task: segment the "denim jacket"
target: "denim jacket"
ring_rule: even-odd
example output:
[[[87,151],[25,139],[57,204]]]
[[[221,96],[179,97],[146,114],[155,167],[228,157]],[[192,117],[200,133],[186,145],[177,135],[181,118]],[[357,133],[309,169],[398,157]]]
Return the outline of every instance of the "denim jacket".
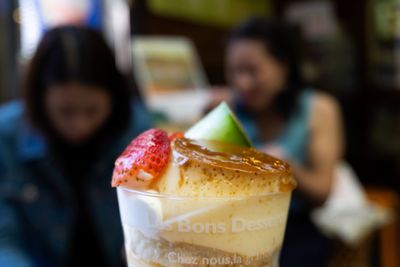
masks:
[[[76,204],[67,178],[49,162],[45,143],[40,135],[29,127],[24,118],[24,109],[22,104],[18,102],[13,102],[0,107],[0,266],[21,267],[59,267],[66,266],[69,246],[73,232],[72,226],[76,215]],[[123,239],[118,208],[116,192],[111,188],[110,183],[114,160],[129,142],[133,138],[141,132],[149,128],[150,120],[139,104],[134,104],[133,109],[133,123],[111,146],[104,148],[104,154],[91,170],[86,185],[87,199],[95,224],[95,232],[104,254],[104,258],[109,266],[116,266],[121,260],[123,248]]]

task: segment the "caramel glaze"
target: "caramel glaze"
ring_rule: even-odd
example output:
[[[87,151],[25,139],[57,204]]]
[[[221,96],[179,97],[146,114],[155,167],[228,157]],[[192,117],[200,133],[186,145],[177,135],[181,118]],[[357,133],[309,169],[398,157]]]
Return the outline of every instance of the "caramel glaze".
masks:
[[[275,180],[279,179],[280,189],[281,192],[293,190],[297,184],[292,174],[289,164],[283,161],[261,152],[255,149],[218,142],[201,140],[192,140],[184,138],[174,139],[172,144],[174,163],[185,169],[192,164],[197,162],[201,162],[208,165],[212,168],[229,170],[239,174],[246,175],[256,176],[262,179],[271,180]]]

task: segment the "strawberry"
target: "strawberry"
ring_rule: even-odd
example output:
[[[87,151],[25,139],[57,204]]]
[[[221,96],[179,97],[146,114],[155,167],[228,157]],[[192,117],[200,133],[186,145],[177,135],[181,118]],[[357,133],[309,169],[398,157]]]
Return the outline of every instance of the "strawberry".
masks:
[[[165,131],[158,129],[150,129],[141,134],[130,143],[116,161],[112,181],[112,187],[123,185],[130,188],[143,189],[147,188],[152,182],[162,174],[168,163],[170,155],[170,140],[167,133]]]

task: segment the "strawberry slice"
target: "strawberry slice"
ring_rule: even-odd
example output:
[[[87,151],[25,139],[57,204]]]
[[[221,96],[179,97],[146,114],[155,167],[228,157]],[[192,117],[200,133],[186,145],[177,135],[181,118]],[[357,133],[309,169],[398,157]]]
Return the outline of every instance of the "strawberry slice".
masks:
[[[112,181],[112,186],[115,187],[123,185],[130,188],[141,189],[148,188],[151,183],[158,177],[159,177],[167,166],[170,155],[170,140],[167,133],[165,131],[158,129],[150,129],[141,134],[130,143],[116,161]]]

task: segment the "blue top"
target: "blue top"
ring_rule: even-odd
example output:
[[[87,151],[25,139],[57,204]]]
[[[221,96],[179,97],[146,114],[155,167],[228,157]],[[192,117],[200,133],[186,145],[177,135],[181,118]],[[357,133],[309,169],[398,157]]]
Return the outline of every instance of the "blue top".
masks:
[[[0,107],[0,266],[27,267],[44,267],[65,266],[70,244],[77,208],[68,178],[50,163],[46,145],[42,137],[30,127],[24,118],[24,108],[20,102],[13,102]],[[121,260],[123,248],[123,239],[116,194],[110,185],[113,166],[113,162],[132,138],[150,127],[150,119],[139,104],[134,104],[133,109],[133,120],[128,129],[103,150],[104,152],[89,172],[85,185],[89,210],[94,211],[91,215],[95,224],[95,233],[98,238],[100,248],[104,251],[104,258],[109,266],[116,266]]]
[[[292,196],[284,243],[281,254],[280,261],[280,267],[326,267],[329,259],[331,248],[330,241],[324,236],[318,230],[311,221],[310,214],[312,207],[307,200],[302,197],[296,189]],[[278,137],[270,143],[266,144],[262,142],[255,123],[250,116],[239,109],[237,111],[238,118],[243,124],[243,126],[256,147],[262,147],[265,145],[276,145],[281,148],[285,158],[302,166],[306,164],[310,134],[309,124],[311,115],[312,102],[315,96],[315,92],[311,90],[304,90],[299,97],[297,108]]]
[[[304,165],[306,160],[307,146],[309,139],[309,123],[311,111],[312,101],[314,94],[313,90],[305,90],[300,95],[297,109],[289,120],[277,139],[271,142],[270,144],[277,145],[283,150],[284,158],[290,159],[290,160],[299,164]],[[260,140],[263,139],[259,136],[259,132],[256,125],[249,115],[238,110],[237,113],[239,119],[243,124],[243,126],[256,147],[261,147],[266,144]]]

